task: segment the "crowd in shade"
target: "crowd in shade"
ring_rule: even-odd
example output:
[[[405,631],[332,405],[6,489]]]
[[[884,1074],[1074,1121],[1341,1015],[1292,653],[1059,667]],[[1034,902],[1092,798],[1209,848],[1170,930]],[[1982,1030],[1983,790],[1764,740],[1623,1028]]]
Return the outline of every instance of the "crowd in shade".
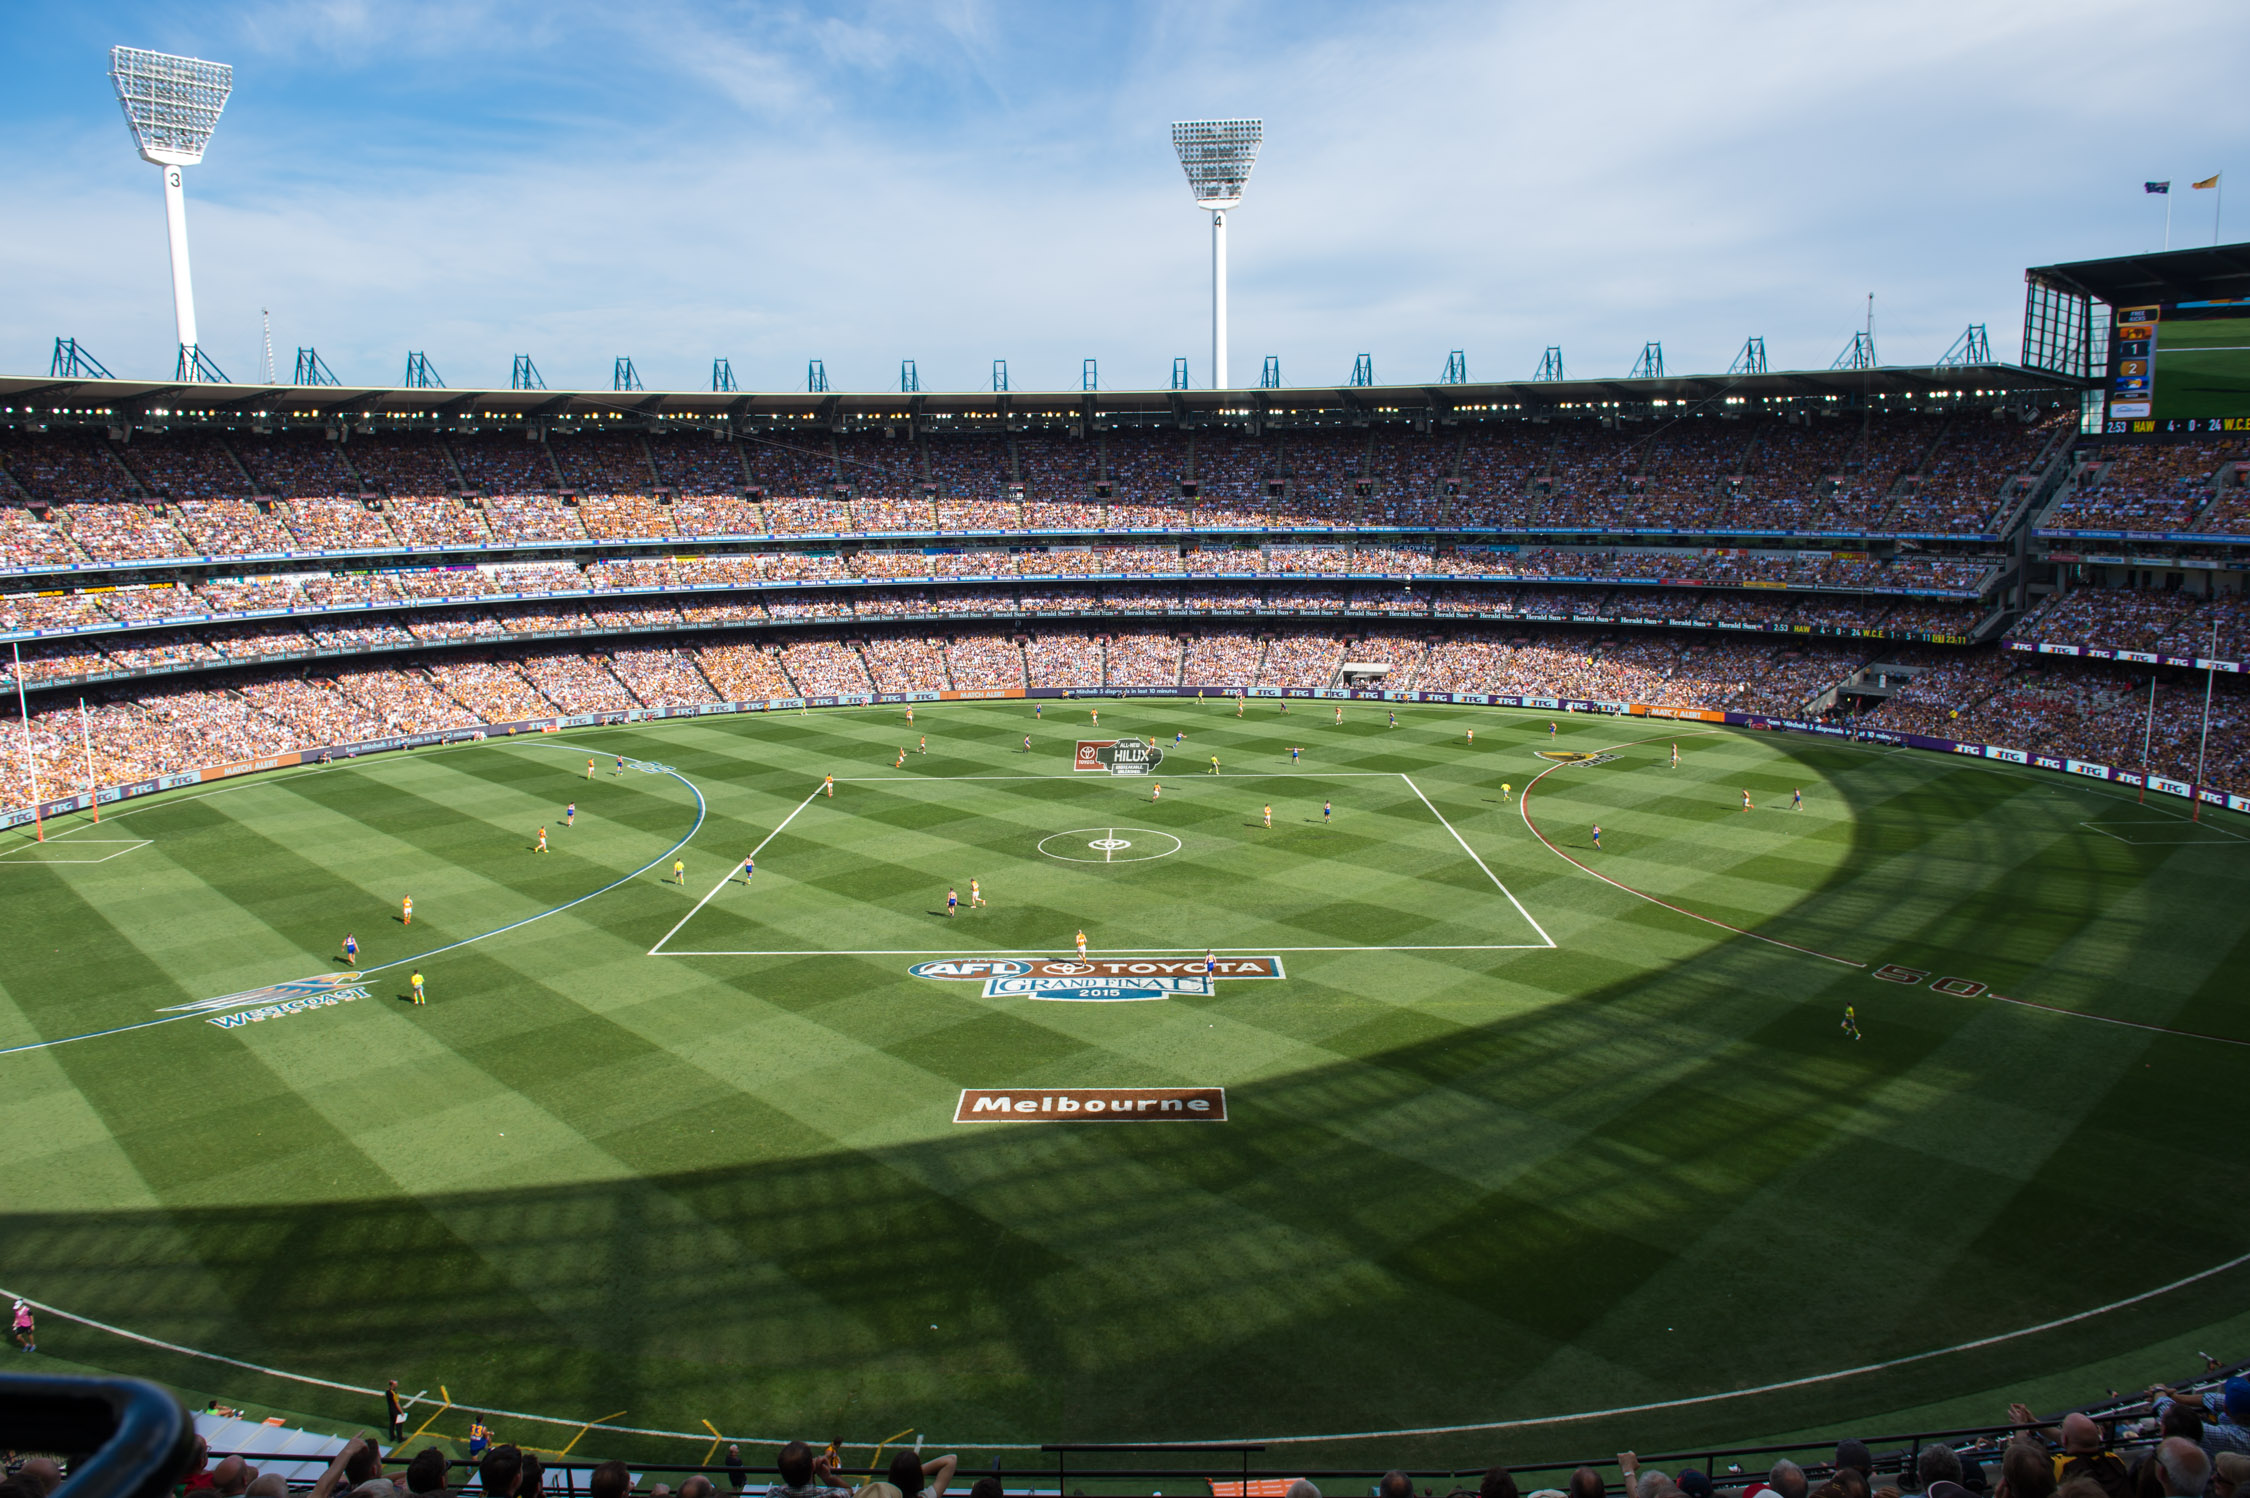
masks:
[[[1472,1485],[1433,1483],[1394,1469],[1373,1483],[1377,1498],[1660,1498],[2236,1498],[2250,1482],[2250,1379],[2213,1365],[2183,1388],[2160,1384],[2101,1406],[2044,1420],[2021,1402],[2008,1407],[2007,1425],[1963,1439],[1937,1438],[1879,1449],[1850,1436],[1801,1461],[1784,1457],[1753,1471],[1715,1457],[1674,1467],[1627,1451],[1600,1465],[1539,1470],[1537,1479],[1495,1464]],[[875,1470],[846,1472],[839,1451],[791,1439],[773,1453],[773,1466],[753,1473],[738,1444],[728,1443],[721,1467],[638,1476],[621,1460],[582,1460],[564,1474],[506,1439],[481,1415],[472,1418],[469,1460],[455,1460],[438,1444],[409,1454],[363,1433],[344,1443],[315,1482],[296,1486],[312,1498],[545,1498],[564,1489],[593,1498],[944,1498],[962,1476],[959,1457],[901,1449]],[[278,1473],[262,1473],[240,1454],[212,1453],[199,1437],[174,1488],[175,1498],[285,1498],[292,1488]],[[0,1498],[51,1498],[68,1474],[49,1456],[15,1457],[0,1481]],[[997,1464],[967,1487],[968,1498],[1007,1498]],[[385,1408],[386,1432],[403,1437],[406,1408],[394,1398]],[[1324,1498],[1317,1483],[1302,1478],[1287,1484],[1285,1498]]]

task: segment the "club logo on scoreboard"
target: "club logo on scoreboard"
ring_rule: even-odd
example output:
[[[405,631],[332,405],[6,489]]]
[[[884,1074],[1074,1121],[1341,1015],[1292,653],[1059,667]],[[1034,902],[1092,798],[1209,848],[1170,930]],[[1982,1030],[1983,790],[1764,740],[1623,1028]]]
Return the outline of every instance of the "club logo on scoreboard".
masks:
[[[1164,758],[1162,748],[1144,740],[1131,738],[1120,740],[1077,740],[1073,772],[1130,775],[1151,773]]]
[[[1598,765],[1610,762],[1616,758],[1615,754],[1554,750],[1535,751],[1539,757],[1559,765],[1572,766],[1585,766]]]

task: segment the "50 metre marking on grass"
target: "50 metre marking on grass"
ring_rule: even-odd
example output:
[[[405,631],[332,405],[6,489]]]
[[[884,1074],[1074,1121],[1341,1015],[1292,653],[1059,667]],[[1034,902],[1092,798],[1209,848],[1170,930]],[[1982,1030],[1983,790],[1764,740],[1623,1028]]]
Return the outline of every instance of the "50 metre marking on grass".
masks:
[[[1536,943],[1483,944],[1276,946],[1270,944],[1212,949],[1230,952],[1263,952],[1488,951],[1556,949],[1557,943],[1434,805],[1409,776],[1402,772],[1397,775],[1540,938]],[[688,957],[923,956],[957,951],[956,946],[899,949],[665,950],[666,944],[737,875],[740,866],[732,866],[676,925],[650,948],[647,956]],[[1052,776],[937,776],[929,777],[863,777],[839,783],[905,779],[928,785],[954,779],[1057,779]],[[818,786],[751,851],[752,860],[821,793]],[[1162,955],[1202,949],[1130,948],[1126,949],[1093,949],[1108,955]],[[1075,949],[1060,948],[988,954],[1002,956],[1043,956]],[[1392,772],[1337,772],[1367,778],[1388,778]],[[1251,772],[1257,777],[1288,776],[1291,772]]]
[[[1519,811],[1525,824],[1535,838],[1550,851],[1583,871],[1621,891],[1687,917],[1745,937],[1844,966],[1866,968],[1866,963],[1844,958],[1761,934],[1685,908],[1623,883],[1597,870],[1559,847],[1541,831],[1530,815],[1529,804],[1533,791],[1547,775],[1572,766],[1557,762],[1533,776],[1518,799]],[[1666,734],[1609,746],[1618,749],[1685,735]]]
[[[667,774],[688,788],[696,801],[696,821],[673,845],[637,869],[597,889],[566,902],[486,932],[446,944],[426,952],[359,970],[364,976],[403,966],[417,965],[430,958],[510,932],[568,910],[633,881],[678,852],[697,834],[707,817],[707,805],[701,789],[672,767],[639,762],[647,773]],[[201,1017],[201,1011],[190,1011],[116,1027],[0,1048],[0,1057],[33,1052],[79,1041],[100,1038]],[[529,747],[544,747],[577,751],[570,744],[534,743]]]

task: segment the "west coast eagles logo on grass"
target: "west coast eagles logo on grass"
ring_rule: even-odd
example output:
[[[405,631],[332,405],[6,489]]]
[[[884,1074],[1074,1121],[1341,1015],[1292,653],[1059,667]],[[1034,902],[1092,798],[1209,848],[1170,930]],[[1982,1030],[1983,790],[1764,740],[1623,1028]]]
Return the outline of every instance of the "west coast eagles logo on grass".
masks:
[[[1161,762],[1164,756],[1160,747],[1139,739],[1077,741],[1073,770],[1081,773],[1144,774],[1152,772]]]
[[[1600,753],[1550,750],[1536,751],[1538,757],[1559,765],[1574,766],[1586,766],[1597,765],[1613,761],[1617,756],[1611,753]]]
[[[1030,958],[954,958],[918,964],[908,970],[912,977],[983,982],[983,996],[1076,1001],[1145,1001],[1180,996],[1211,996],[1217,979],[1280,979],[1285,976],[1279,956],[1216,956],[1208,973],[1202,957],[1091,958],[1086,960]]]
[[[358,972],[326,974],[160,1009],[160,1014],[197,1013],[208,1015],[206,1022],[226,1030],[371,996]]]

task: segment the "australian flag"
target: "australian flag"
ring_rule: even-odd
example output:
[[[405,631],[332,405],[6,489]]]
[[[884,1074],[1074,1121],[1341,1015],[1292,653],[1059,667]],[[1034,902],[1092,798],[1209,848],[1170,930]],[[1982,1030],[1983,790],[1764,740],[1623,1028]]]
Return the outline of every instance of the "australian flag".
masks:
[[[2171,182],[2167,181],[2150,181],[2144,182],[2144,193],[2149,194],[2169,194]]]

